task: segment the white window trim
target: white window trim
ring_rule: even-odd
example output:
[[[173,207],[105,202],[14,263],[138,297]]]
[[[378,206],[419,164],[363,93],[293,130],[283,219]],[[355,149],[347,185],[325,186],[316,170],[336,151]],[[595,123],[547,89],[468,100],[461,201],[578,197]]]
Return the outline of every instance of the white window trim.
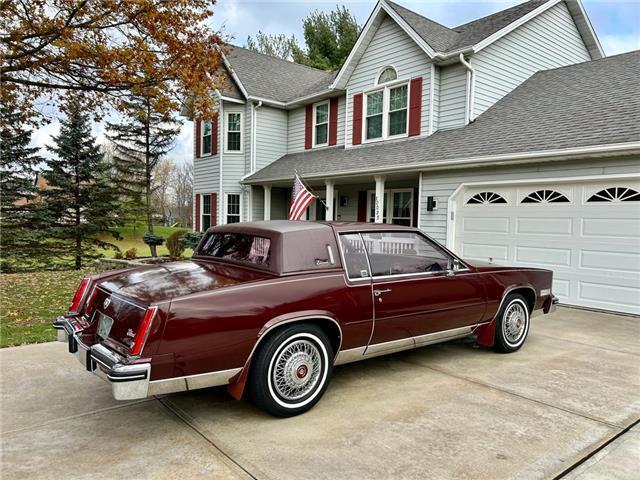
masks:
[[[200,156],[211,156],[213,153],[213,127],[212,129],[213,123],[209,120],[201,120],[201,124],[200,147]],[[207,152],[204,151],[204,126],[207,122],[210,124],[211,128],[210,127],[211,133],[210,132],[211,140],[211,144],[210,142],[211,147],[209,151]]]
[[[224,152],[231,154],[242,154],[244,151],[244,117],[243,112],[237,111],[226,111],[224,119]],[[228,145],[228,132],[229,134],[228,125],[228,118],[230,114],[240,115],[240,150],[229,150]]]
[[[228,225],[229,207],[229,195],[237,195],[239,198],[239,214],[231,214],[239,217],[239,223],[243,221],[242,209],[243,210],[242,206],[243,200],[242,196],[242,192],[235,192],[225,192],[224,201],[224,223]]]
[[[330,109],[331,109],[329,100],[324,101],[313,104],[312,135],[312,147],[323,147],[329,145],[330,123]],[[327,141],[320,144],[316,142],[316,108],[323,105],[327,105]]]
[[[387,216],[385,224],[393,224],[393,193],[410,193],[411,197],[410,222],[410,226],[413,226],[414,218],[414,210],[413,206],[415,201],[413,188],[398,188],[394,189],[385,189],[384,192],[387,196],[387,203],[386,208],[387,212]],[[367,222],[370,222],[371,202],[371,198],[372,194],[375,195],[375,190],[368,190],[367,195]],[[407,217],[398,217],[402,219]]]
[[[410,82],[407,78],[394,81],[379,85],[362,92],[364,96],[362,118],[362,143],[369,143],[400,138],[404,138],[408,137],[409,123],[410,97]],[[405,133],[394,135],[388,135],[389,112],[390,114],[389,105],[390,89],[402,86],[407,85],[407,115]],[[382,136],[377,138],[367,139],[366,131],[368,117],[367,112],[368,96],[379,91],[383,91],[382,132]]]
[[[211,193],[201,193],[200,196],[201,196],[200,215],[200,230],[203,232],[207,231],[204,227],[204,220],[205,216],[209,216],[209,229],[212,225],[211,218],[212,220],[213,205],[211,201]],[[204,213],[204,200],[205,196],[208,196],[210,200],[210,212],[207,214]]]

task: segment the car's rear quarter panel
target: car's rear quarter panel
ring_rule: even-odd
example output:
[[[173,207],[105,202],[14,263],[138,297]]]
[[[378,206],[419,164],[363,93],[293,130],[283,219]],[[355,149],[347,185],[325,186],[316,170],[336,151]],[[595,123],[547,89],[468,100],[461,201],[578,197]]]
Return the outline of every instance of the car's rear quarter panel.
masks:
[[[174,376],[183,376],[241,367],[245,364],[263,328],[271,321],[305,315],[311,312],[331,317],[339,323],[343,333],[342,348],[351,348],[368,343],[372,328],[371,307],[371,291],[369,286],[347,287],[342,271],[331,272],[295,275],[278,277],[246,285],[221,289],[208,293],[197,294],[174,300],[171,304],[157,354],[173,354],[175,359]]]

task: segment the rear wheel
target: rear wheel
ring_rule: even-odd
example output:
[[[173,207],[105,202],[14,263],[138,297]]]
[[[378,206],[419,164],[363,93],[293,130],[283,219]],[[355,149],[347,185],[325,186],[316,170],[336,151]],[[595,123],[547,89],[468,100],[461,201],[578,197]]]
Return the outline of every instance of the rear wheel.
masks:
[[[265,340],[252,363],[250,381],[251,398],[257,406],[276,416],[286,417],[301,414],[312,408],[320,399],[327,387],[331,376],[333,363],[333,354],[330,341],[326,334],[318,326],[307,324],[297,324],[282,329]]]
[[[518,294],[510,294],[507,297],[498,315],[496,326],[494,347],[497,352],[508,353],[514,352],[521,348],[526,339],[529,330],[530,320],[530,314],[528,305],[524,297]]]

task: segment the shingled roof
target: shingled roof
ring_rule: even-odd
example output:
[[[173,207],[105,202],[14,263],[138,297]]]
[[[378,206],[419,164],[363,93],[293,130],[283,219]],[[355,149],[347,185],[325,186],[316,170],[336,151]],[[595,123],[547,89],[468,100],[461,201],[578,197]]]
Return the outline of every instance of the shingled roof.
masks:
[[[294,171],[308,178],[390,168],[423,168],[441,161],[471,160],[496,156],[508,156],[576,148],[622,144],[640,145],[640,50],[633,52],[551,70],[538,72],[480,116],[473,123],[461,128],[437,132],[431,136],[367,145],[353,148],[335,147],[286,155],[246,179],[247,184],[293,178]]]
[[[235,46],[229,46],[226,56],[242,84],[250,96],[283,102],[287,102],[313,94],[327,90],[335,76],[335,72],[328,72]]]
[[[470,47],[485,39],[551,0],[532,0],[453,28],[446,27],[388,0],[385,0],[387,4],[406,21],[413,30],[437,52],[444,53]]]

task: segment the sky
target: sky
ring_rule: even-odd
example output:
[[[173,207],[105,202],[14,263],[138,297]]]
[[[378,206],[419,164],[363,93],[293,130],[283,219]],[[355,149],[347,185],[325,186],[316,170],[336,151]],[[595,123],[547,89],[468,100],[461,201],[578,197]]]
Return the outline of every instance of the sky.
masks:
[[[330,11],[338,4],[347,6],[355,16],[359,24],[363,25],[375,5],[375,0],[362,0],[345,2],[300,0],[294,1],[275,1],[219,0],[213,8],[212,27],[223,31],[235,45],[245,45],[247,37],[257,32],[293,34],[303,45],[302,22],[314,10]],[[633,50],[640,49],[640,0],[583,0],[583,4],[606,54],[613,55]],[[523,2],[522,0],[426,1],[404,0],[394,0],[399,4],[449,27],[456,26]],[[177,161],[192,160],[192,127],[190,122],[185,122],[170,157]],[[32,142],[36,147],[52,143],[50,137],[59,131],[59,123],[54,121],[33,133]],[[99,124],[94,124],[94,134],[100,142],[104,141],[104,128]]]

